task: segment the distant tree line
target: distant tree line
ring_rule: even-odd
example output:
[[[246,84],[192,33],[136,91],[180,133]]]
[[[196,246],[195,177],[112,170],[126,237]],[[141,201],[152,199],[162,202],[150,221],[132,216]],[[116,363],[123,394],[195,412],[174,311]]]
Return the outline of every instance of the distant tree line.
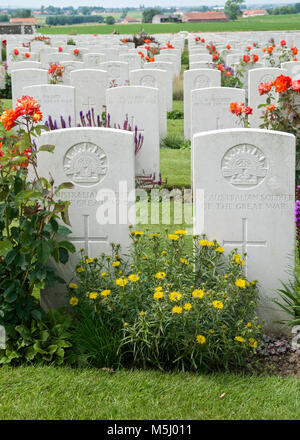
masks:
[[[103,23],[105,20],[103,16],[91,16],[69,15],[59,15],[57,16],[51,16],[47,17],[45,21],[47,25],[55,26],[60,25],[58,26],[69,25],[87,23]]]
[[[300,3],[296,3],[296,4],[290,6],[286,5],[279,7],[278,7],[271,9],[272,8],[267,9],[267,12],[271,15],[282,15],[291,14],[300,13]]]

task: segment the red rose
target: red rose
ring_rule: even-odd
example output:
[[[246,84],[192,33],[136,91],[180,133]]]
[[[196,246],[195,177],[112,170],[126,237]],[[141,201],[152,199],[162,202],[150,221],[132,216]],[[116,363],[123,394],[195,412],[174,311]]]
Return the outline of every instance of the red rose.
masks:
[[[62,47],[58,47],[58,51],[61,52],[62,52],[63,48],[62,50]]]
[[[285,46],[286,46],[286,41],[284,40],[283,39],[280,43],[282,47]]]
[[[250,56],[248,55],[244,55],[243,57],[243,61],[246,63],[248,63],[250,60]]]
[[[17,55],[15,56],[19,55],[19,50],[18,49],[14,49],[14,55]]]
[[[276,91],[279,93],[285,92],[292,84],[292,81],[290,77],[282,75],[280,75],[275,79],[274,84]]]
[[[26,52],[25,55],[26,58],[30,58],[30,53]]]

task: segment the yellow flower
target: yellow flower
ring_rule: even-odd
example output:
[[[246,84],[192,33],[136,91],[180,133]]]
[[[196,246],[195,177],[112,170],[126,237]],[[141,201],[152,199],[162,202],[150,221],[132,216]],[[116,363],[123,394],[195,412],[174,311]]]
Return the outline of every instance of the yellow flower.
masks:
[[[75,283],[70,283],[69,286],[70,289],[77,289],[78,287],[79,286]]]
[[[77,273],[80,273],[85,271],[85,269],[81,267],[79,267],[76,269]]]
[[[93,300],[94,300],[98,297],[98,293],[96,292],[92,292],[89,294],[89,298]]]
[[[238,265],[242,265],[241,266],[245,264],[244,262],[245,261],[241,259],[241,255],[239,254],[233,254],[233,258]]]
[[[187,231],[185,230],[179,230],[175,231],[175,234],[178,235],[186,235],[187,233]]]
[[[251,284],[255,286],[256,285],[256,281],[252,280],[254,281],[251,281]]]
[[[211,329],[209,331],[210,334],[214,334],[215,332],[215,330]]]
[[[212,305],[214,308],[221,309],[224,307],[223,302],[218,300],[213,301],[210,305]]]
[[[182,307],[178,306],[174,306],[172,309],[172,313],[175,314],[181,314],[182,312]]]
[[[85,263],[88,264],[92,263],[94,260],[94,258],[89,258],[85,260]]]
[[[185,265],[189,265],[189,261],[184,258],[180,258],[180,262]]]
[[[165,278],[166,274],[165,272],[158,272],[157,274],[156,272],[155,278],[160,279],[161,279]]]
[[[260,325],[257,326],[258,329],[262,329],[262,326]]]
[[[207,244],[205,244],[209,247],[210,247],[214,246],[214,242],[212,241],[207,241]]]
[[[135,274],[132,274],[128,276],[129,281],[132,282],[136,282],[140,280],[140,277],[139,276]]]
[[[109,294],[110,296],[111,290],[104,290],[101,292],[101,296],[107,297]]]
[[[155,291],[161,291],[163,289],[162,286],[159,286],[155,288]]]
[[[128,322],[124,322],[124,327],[127,327],[129,325]]]
[[[222,327],[222,329],[227,329],[227,326],[223,324]]]
[[[220,247],[217,247],[216,251],[220,253],[222,253],[226,250],[224,248],[219,246]]]
[[[139,313],[141,314],[139,315],[144,316],[145,314],[145,312],[143,311]]]
[[[105,272],[102,272],[101,275],[103,277],[107,276],[109,275]]]
[[[192,292],[192,296],[196,298],[200,298],[200,299],[204,297],[205,293],[202,289],[196,289]]]
[[[245,288],[246,284],[246,281],[242,279],[238,279],[235,281],[235,285],[240,288]]]
[[[154,294],[153,295],[153,296],[156,300],[161,299],[165,296],[164,295],[163,291],[159,290],[157,292],[156,290]]]
[[[246,340],[244,338],[240,336],[236,336],[235,339],[237,341],[242,343]]]
[[[179,238],[179,236],[175,234],[168,234],[168,238],[173,241],[177,241]]]
[[[184,310],[189,311],[191,310],[192,306],[190,303],[185,303],[184,306]]]
[[[200,344],[205,344],[206,340],[205,336],[201,335],[197,335],[196,337],[196,341]]]
[[[165,251],[160,252],[164,255],[168,253]]]
[[[131,234],[136,236],[140,236],[144,235],[144,232],[140,231],[131,231]]]
[[[179,301],[181,299],[182,295],[181,293],[177,291],[174,291],[170,293],[169,298],[172,301]]]
[[[151,238],[160,237],[160,233],[153,233],[148,236]]]
[[[124,278],[117,278],[115,282],[117,286],[125,287],[128,282],[128,279]]]
[[[69,303],[70,305],[75,306],[77,305],[79,301],[77,297],[72,297],[71,299],[70,297]]]
[[[252,326],[251,322],[248,322],[247,325],[248,328],[251,328]]]
[[[223,299],[227,299],[228,295],[225,293],[222,295]]]
[[[206,240],[200,240],[199,243],[201,246],[207,246],[208,241]]]
[[[253,348],[256,348],[258,344],[258,342],[253,338],[249,338],[249,346]]]
[[[226,273],[224,276],[225,279],[228,279],[228,275]]]
[[[114,261],[112,265],[114,266],[112,267],[119,267],[120,265],[120,261],[116,261],[115,262]]]

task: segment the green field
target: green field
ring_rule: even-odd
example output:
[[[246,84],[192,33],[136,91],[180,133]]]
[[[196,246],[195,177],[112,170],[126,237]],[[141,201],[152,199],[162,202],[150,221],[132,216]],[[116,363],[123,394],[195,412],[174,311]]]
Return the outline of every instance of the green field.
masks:
[[[69,26],[45,27],[37,30],[44,34],[68,34],[72,33],[85,34],[111,34],[115,29],[121,34],[134,34],[140,32],[142,28],[149,33],[176,33],[180,31],[199,32],[223,32],[246,31],[294,30],[300,30],[300,14],[292,14],[288,15],[275,15],[245,18],[241,18],[235,21],[220,23],[177,23],[155,24],[134,24],[124,25],[120,24],[110,25],[91,25]]]

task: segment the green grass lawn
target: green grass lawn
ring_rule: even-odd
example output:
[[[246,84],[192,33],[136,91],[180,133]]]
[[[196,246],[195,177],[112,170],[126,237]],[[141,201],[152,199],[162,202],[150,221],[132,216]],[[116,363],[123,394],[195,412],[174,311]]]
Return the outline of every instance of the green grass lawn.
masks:
[[[300,381],[291,377],[283,379],[277,377],[232,375],[226,374],[203,375],[184,373],[175,374],[152,371],[119,371],[112,375],[106,372],[93,369],[76,369],[32,366],[15,368],[1,367],[0,372],[0,419],[27,420],[87,419],[100,420],[127,419],[152,420],[162,419],[167,420],[219,420],[226,419],[259,420],[300,419],[299,409]],[[225,393],[223,400],[218,396]]]
[[[235,21],[215,23],[180,23],[150,24],[144,23],[138,24],[120,25],[116,24],[112,25],[100,25],[90,24],[92,25],[69,26],[45,27],[37,30],[43,34],[68,34],[72,33],[85,34],[111,34],[115,29],[121,34],[132,34],[140,32],[142,28],[149,33],[176,33],[180,31],[199,32],[223,32],[246,31],[300,30],[300,14],[288,14],[290,15],[265,16],[244,18],[240,18]]]

